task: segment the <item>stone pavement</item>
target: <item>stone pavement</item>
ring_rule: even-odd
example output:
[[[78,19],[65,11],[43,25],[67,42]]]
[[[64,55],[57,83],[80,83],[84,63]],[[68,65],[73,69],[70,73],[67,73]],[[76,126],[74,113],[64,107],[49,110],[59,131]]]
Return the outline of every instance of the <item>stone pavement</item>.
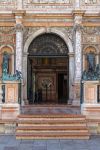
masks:
[[[100,136],[92,136],[90,140],[16,140],[15,136],[10,135],[6,136],[8,135],[1,135],[0,138],[0,150],[100,150]]]

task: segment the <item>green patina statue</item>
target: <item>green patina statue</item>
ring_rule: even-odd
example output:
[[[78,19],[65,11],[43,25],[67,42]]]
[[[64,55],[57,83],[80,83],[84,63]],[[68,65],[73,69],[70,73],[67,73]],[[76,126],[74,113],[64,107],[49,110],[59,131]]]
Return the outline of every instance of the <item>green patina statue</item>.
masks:
[[[90,51],[91,52],[87,54],[87,57],[88,69],[83,71],[82,78],[82,80],[93,80],[91,81],[96,80],[100,80],[100,64],[95,65],[95,54],[94,53]]]
[[[3,74],[7,74],[8,73],[9,63],[9,59],[10,57],[8,53],[6,52],[3,53],[3,58],[2,71]]]
[[[22,73],[20,71],[16,70],[16,73],[12,75],[12,74],[9,73],[9,63],[10,55],[6,52],[3,53],[3,58],[2,71],[2,80],[5,81],[12,81],[21,80],[22,78]]]

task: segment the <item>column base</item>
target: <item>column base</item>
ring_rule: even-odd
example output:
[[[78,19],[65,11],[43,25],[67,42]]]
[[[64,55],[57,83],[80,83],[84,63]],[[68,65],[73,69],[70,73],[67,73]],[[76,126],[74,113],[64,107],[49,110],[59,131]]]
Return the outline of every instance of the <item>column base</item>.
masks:
[[[18,104],[2,104],[1,109],[1,119],[11,119],[12,120],[17,119],[17,117],[20,113],[20,105]]]
[[[79,83],[74,83],[73,88],[74,86],[73,91],[74,95],[72,105],[80,106],[80,83],[78,82]]]
[[[92,119],[100,119],[100,104],[90,104],[86,103],[88,104],[81,104],[81,113],[87,117],[87,118]]]
[[[81,113],[86,116],[87,124],[88,127],[91,134],[96,135],[100,135],[100,103],[96,104],[90,104],[86,103],[88,104],[85,103],[83,104],[81,104]]]
[[[73,100],[72,105],[75,106],[80,106],[80,100]]]

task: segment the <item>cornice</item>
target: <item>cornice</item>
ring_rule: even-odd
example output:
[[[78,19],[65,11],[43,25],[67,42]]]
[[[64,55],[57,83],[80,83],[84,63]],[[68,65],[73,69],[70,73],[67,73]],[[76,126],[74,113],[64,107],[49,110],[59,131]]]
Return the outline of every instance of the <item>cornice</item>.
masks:
[[[72,12],[73,16],[78,15],[79,16],[83,16],[85,12],[84,10],[76,9],[78,10],[73,10]]]
[[[13,13],[11,14],[14,14],[14,16],[23,16],[27,13],[26,12],[25,10],[15,10],[11,12]]]

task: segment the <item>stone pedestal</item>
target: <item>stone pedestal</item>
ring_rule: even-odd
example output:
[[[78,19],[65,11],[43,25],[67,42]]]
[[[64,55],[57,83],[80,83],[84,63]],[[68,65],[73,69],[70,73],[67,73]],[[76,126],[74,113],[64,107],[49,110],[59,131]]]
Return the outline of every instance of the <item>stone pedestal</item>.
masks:
[[[88,81],[84,82],[84,103],[87,104],[87,103],[90,104],[97,104],[97,87],[99,83],[99,81]]]
[[[1,108],[1,119],[16,119],[20,112],[20,106],[18,102],[19,100],[19,96],[18,98],[19,92],[19,86],[20,82],[16,81],[5,81],[0,84],[1,86],[4,85],[5,87],[5,102],[0,104]]]
[[[99,83],[99,81],[83,81],[84,89],[83,87],[84,98],[83,103],[86,104],[97,104],[98,103],[97,96],[97,90]]]
[[[83,89],[83,96],[84,94],[83,99],[83,104],[81,106],[81,110],[82,114],[86,115],[88,118],[93,118],[94,116],[98,118],[98,116],[100,119],[100,111],[98,111],[98,107],[100,107],[100,104],[98,102],[97,91],[99,83],[99,81],[84,81],[83,84],[84,84]],[[99,113],[99,117],[98,114],[98,112]]]
[[[81,113],[86,116],[88,124],[87,122],[87,124],[89,128],[91,133],[93,134],[97,134],[100,133],[99,131],[100,125],[100,103],[98,103],[97,88],[100,83],[98,82],[100,81],[84,81],[83,84],[84,84],[83,89],[83,103],[81,105]]]

